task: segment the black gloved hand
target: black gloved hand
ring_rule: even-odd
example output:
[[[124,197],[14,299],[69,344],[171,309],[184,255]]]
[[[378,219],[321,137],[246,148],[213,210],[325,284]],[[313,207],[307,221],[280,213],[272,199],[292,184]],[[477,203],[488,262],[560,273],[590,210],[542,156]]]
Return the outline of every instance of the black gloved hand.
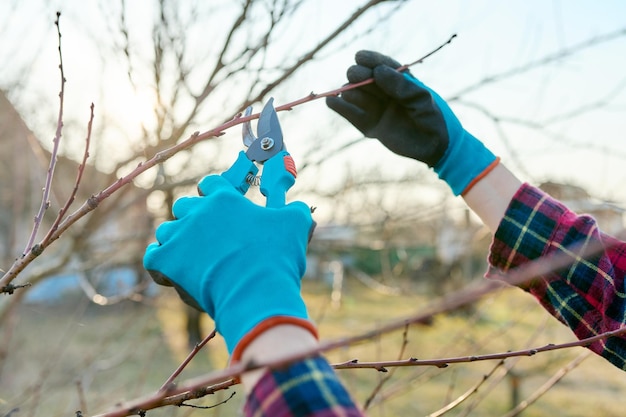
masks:
[[[385,146],[395,153],[424,162],[436,172],[452,189],[456,196],[465,192],[499,161],[481,142],[466,131],[448,105],[442,98],[407,71],[396,71],[400,64],[389,57],[373,51],[359,51],[355,56],[356,64],[348,68],[347,75],[349,83],[357,83],[370,78],[374,78],[374,83],[343,92],[340,97],[328,97],[326,101],[328,106],[344,117],[366,136],[379,139]]]
[[[355,89],[343,92],[340,97],[327,97],[327,105],[349,121],[366,136],[379,139],[385,146],[395,153],[427,163],[431,168],[439,161],[448,147],[449,138],[444,118],[433,96],[433,92],[416,79],[407,70],[402,73],[395,70],[402,65],[390,57],[372,51],[359,51],[356,55],[356,65],[351,66],[346,73],[349,83],[356,83],[375,77],[375,83]]]

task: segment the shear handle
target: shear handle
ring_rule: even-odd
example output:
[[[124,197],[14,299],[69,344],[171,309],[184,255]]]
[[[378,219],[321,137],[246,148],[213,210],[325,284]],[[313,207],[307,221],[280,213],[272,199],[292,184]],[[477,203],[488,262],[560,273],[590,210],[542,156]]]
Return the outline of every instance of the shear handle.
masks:
[[[254,162],[250,160],[244,151],[240,151],[237,159],[233,165],[226,171],[220,174],[225,178],[244,196],[250,187],[250,185],[248,178],[253,177],[257,174],[259,169]]]
[[[260,191],[266,198],[266,207],[271,208],[279,208],[284,206],[286,202],[286,192],[294,185],[297,172],[292,158],[288,152],[283,150],[265,162],[263,166],[263,170],[260,183]]]

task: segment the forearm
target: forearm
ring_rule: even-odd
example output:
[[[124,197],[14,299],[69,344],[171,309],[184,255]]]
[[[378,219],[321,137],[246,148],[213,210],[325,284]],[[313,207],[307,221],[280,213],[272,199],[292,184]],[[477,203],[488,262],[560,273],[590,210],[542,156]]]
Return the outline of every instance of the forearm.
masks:
[[[361,412],[339,379],[335,372],[324,358],[317,355],[272,369],[263,368],[243,375],[242,380],[247,396],[244,412],[246,416],[268,417],[278,416],[323,417],[333,415],[348,417],[362,417]],[[244,351],[242,355],[242,361],[264,362],[277,360],[313,350],[318,342],[310,332],[296,326],[285,325],[271,328],[253,340]]]
[[[626,244],[601,233],[594,219],[586,215],[578,215],[559,202],[535,187],[523,185],[514,195],[495,233],[488,260],[493,268],[506,272],[535,259],[545,257],[557,252],[571,254],[571,265],[534,278],[520,286],[534,295],[546,310],[571,328],[580,339],[619,329],[624,325],[626,306],[624,283],[626,264]],[[626,370],[626,336],[620,336],[593,343],[588,347],[618,367]],[[594,244],[599,243],[604,250],[592,256],[584,255],[576,252]]]
[[[243,352],[241,359],[242,363],[262,363],[289,357],[304,352],[313,350],[317,346],[318,342],[311,332],[301,327],[293,325],[280,325],[271,328],[261,334],[251,342]],[[241,378],[244,388],[249,394],[262,376],[267,370],[265,367],[257,370],[245,373]]]
[[[539,277],[520,286],[534,295],[546,310],[573,330],[578,338],[585,338],[620,328],[625,320],[623,312],[626,308],[624,297],[624,272],[626,265],[625,244],[620,242],[614,247],[615,240],[600,233],[594,219],[588,216],[578,216],[562,204],[534,187],[523,185],[504,165],[499,164],[463,196],[468,205],[494,234],[494,239],[490,249],[489,262],[492,267],[505,272],[530,261],[557,251],[563,251],[579,242],[599,241],[607,245],[605,251],[597,256],[586,261],[575,261],[569,268]],[[616,337],[595,343],[589,347],[621,369],[626,369],[626,337]]]
[[[516,177],[501,163],[500,163],[468,191],[463,196],[466,203],[473,212],[478,215],[486,226],[494,233],[497,229],[513,197],[523,183]]]

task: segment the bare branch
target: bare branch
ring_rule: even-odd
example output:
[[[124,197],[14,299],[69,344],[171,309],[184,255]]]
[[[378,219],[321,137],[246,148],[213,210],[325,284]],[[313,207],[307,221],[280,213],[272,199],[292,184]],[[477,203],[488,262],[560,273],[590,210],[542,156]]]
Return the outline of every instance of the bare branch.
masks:
[[[512,370],[522,357],[516,357],[514,358],[507,358],[504,368],[504,371],[498,376],[490,380],[490,385],[483,393],[479,398],[475,398],[472,403],[467,406],[464,411],[459,417],[465,417],[471,414],[471,413],[486,396],[488,392],[490,392],[497,387],[501,380],[511,373]],[[545,316],[542,324],[537,326],[533,334],[526,345],[529,346],[533,344],[535,340],[545,328],[545,324],[549,316]]]
[[[472,355],[459,357],[441,358],[426,360],[420,360],[416,358],[411,358],[403,360],[382,361],[370,362],[361,362],[356,359],[341,363],[332,365],[334,369],[372,369],[383,373],[386,368],[398,367],[433,366],[439,368],[445,368],[452,364],[467,363],[484,361],[501,360],[518,357],[529,357],[540,353],[586,346],[595,341],[606,338],[626,334],[626,327],[613,331],[604,333],[595,337],[559,344],[549,344],[539,347],[520,350],[478,355]]]
[[[587,358],[591,355],[591,351],[585,351],[575,358],[568,364],[562,368],[537,390],[526,400],[522,402],[512,410],[504,415],[503,417],[512,417],[517,416],[540,398],[544,394],[570,372],[574,369]]]
[[[486,77],[473,85],[463,89],[447,99],[448,102],[457,100],[471,92],[490,84],[495,83],[507,78],[527,72],[533,69],[553,63],[578,53],[585,49],[593,47],[605,42],[609,42],[626,35],[626,27],[586,40],[569,48],[563,49],[555,53],[543,57],[537,60],[530,62],[518,67],[510,69],[500,73]]]
[[[15,291],[19,289],[30,287],[31,285],[32,284],[28,283],[20,285],[15,285],[11,283],[1,287],[0,288],[0,293],[3,293],[11,295],[14,294]]]
[[[374,78],[370,78],[357,83],[347,84],[340,88],[317,94],[312,92],[307,96],[297,100],[276,107],[276,111],[292,110],[296,106],[318,99],[333,96],[337,96],[343,92],[370,84],[374,82]],[[400,71],[405,70],[411,66],[423,62],[426,58],[431,56],[438,51],[451,42],[456,36],[454,33],[449,39],[425,55],[409,64],[402,65],[396,69]]]
[[[500,288],[502,284],[496,281],[485,281],[482,285],[457,291],[423,312],[402,320],[395,321],[376,329],[353,336],[322,342],[315,348],[279,359],[265,362],[243,364],[239,363],[232,364],[229,368],[199,377],[177,387],[172,387],[166,392],[160,391],[143,399],[132,401],[119,407],[114,411],[99,416],[101,417],[117,417],[131,415],[137,409],[145,410],[158,407],[167,395],[184,394],[205,387],[226,382],[245,372],[267,367],[276,368],[328,351],[369,340],[379,335],[398,330],[410,324],[429,322],[435,315],[454,310],[474,302]],[[402,361],[379,362],[368,364],[370,368],[377,369],[392,366],[415,366],[415,364],[443,367],[447,367],[450,363],[471,362],[479,360],[501,360],[509,357],[534,355],[538,353],[574,347],[589,346],[595,342],[612,337],[622,337],[626,332],[626,326],[591,337],[559,345],[551,344],[533,349],[485,355],[422,361],[412,358]],[[564,267],[565,261],[561,256],[548,256],[529,262],[506,274],[500,274],[501,278],[514,285],[518,285],[536,277]],[[359,366],[358,361],[350,361],[340,365],[345,368]],[[563,253],[571,260],[571,250]],[[585,256],[590,256],[594,251],[586,252]]]
[[[92,127],[94,116],[94,104],[92,103],[90,107],[90,118],[89,118],[87,135],[85,141],[85,148],[83,154],[83,158],[78,168],[77,176],[72,190],[70,195],[67,199],[65,204],[58,214],[53,224],[46,235],[43,239],[40,245],[42,246],[46,246],[51,237],[57,229],[59,224],[67,212],[74,201],[83,176],[89,154],[91,136],[92,132]]]
[[[197,344],[186,358],[172,374],[165,382],[158,391],[167,391],[172,384],[175,379],[177,378],[187,365],[195,356],[209,341],[215,337],[217,333],[214,329],[210,334],[205,337],[201,342]]]
[[[238,30],[245,20],[253,0],[246,0],[243,5],[240,13],[231,26],[225,40],[217,59],[215,65],[211,74],[208,78],[202,91],[196,98],[196,103],[198,104],[202,103],[214,88],[213,81],[221,69],[225,66],[224,59],[236,31]]]
[[[59,96],[59,108],[56,133],[53,142],[53,149],[51,154],[49,166],[47,172],[40,209],[35,217],[33,229],[21,257],[23,258],[34,248],[36,252],[38,247],[33,247],[37,234],[43,220],[43,216],[50,205],[49,199],[53,176],[56,165],[57,157],[62,133],[63,125],[64,98],[66,81],[64,73],[61,43],[60,18],[61,13],[57,11],[57,18],[54,23],[57,29],[58,41],[59,67],[61,78],[61,86]]]
[[[380,391],[386,382],[390,380],[398,368],[393,368],[392,371],[386,374],[385,377],[381,378],[364,403],[363,409],[367,410],[376,396]],[[407,325],[404,329],[402,336],[402,343],[398,358],[402,358],[408,344],[408,332],[409,326]],[[382,367],[377,370],[387,372],[386,368]]]
[[[290,76],[305,63],[313,59],[323,48],[337,37],[341,33],[356,21],[360,17],[372,7],[387,0],[370,0],[358,9],[333,31],[326,36],[318,45],[302,56],[290,67],[284,70],[282,74],[264,87],[255,97],[248,99],[240,109],[240,111],[256,101],[260,101],[271,91]],[[374,80],[367,80],[362,83],[352,85],[351,89],[371,83]],[[289,104],[281,107],[280,110],[290,110]],[[416,63],[421,62],[424,58],[432,54],[432,52],[414,62]],[[335,91],[333,95],[338,95],[341,91]],[[299,102],[293,102],[293,105],[302,104]],[[322,95],[314,98],[326,97],[326,95]],[[314,95],[312,92],[309,97]],[[442,49],[439,46],[437,50]]]
[[[494,375],[495,372],[504,364],[504,360],[501,360],[491,369],[489,373],[485,374],[475,385],[471,387],[467,390],[455,400],[438,410],[428,415],[428,417],[439,417],[461,404],[466,400],[476,393],[481,386]]]
[[[236,115],[230,120],[215,128],[203,133],[196,132],[187,139],[175,145],[156,153],[151,159],[139,163],[136,168],[84,202],[82,206],[63,220],[45,243],[41,243],[35,246],[36,250],[32,250],[20,259],[16,260],[0,279],[0,286],[6,286],[25,268],[65,231],[80,219],[93,210],[103,201],[132,181],[141,174],[153,167],[164,162],[176,154],[202,141],[221,136],[228,129],[239,124],[259,118],[259,112],[248,116]],[[277,107],[276,111],[283,111],[290,110],[297,106],[325,97],[338,95],[342,92],[371,83],[374,79],[369,79],[359,83],[350,84],[337,89],[319,94],[312,93],[305,97]],[[422,62],[426,56],[432,56],[432,52],[415,61],[415,63]],[[440,45],[436,50],[442,49]],[[449,43],[448,39],[445,44]]]

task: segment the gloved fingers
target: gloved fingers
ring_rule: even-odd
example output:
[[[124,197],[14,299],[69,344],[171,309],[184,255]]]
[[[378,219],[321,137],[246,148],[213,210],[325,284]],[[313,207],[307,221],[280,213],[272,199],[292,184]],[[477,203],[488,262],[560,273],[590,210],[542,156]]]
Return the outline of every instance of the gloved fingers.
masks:
[[[369,113],[360,107],[346,100],[342,97],[335,97],[331,96],[326,98],[326,105],[343,117],[355,126],[359,130],[364,133],[368,130],[375,121]]]
[[[169,241],[177,227],[176,221],[168,221],[163,223],[158,226],[155,232],[156,239],[158,244],[162,245]]]
[[[348,79],[351,83],[357,83],[369,78],[373,78],[377,81],[376,85],[380,86],[385,93],[390,94],[379,82],[379,73],[384,73],[388,78],[392,78],[392,75],[403,74],[405,79],[418,85],[418,87],[427,88],[407,70],[401,71],[396,71],[402,65],[397,61],[390,57],[374,51],[363,50],[356,53],[355,60],[357,64],[349,68],[347,73]],[[375,89],[369,92],[378,95]],[[396,91],[402,91],[402,89],[393,88]],[[401,79],[398,78],[398,83],[402,84]],[[409,85],[401,85],[405,87]]]
[[[311,224],[313,221],[311,212],[311,208],[303,202],[299,201],[290,202],[290,203],[279,209],[284,213],[288,213],[296,223],[306,229],[310,228]]]
[[[157,284],[162,285],[170,286],[172,285],[170,280],[166,278],[164,274],[158,272],[160,263],[163,258],[161,251],[162,248],[160,244],[155,242],[148,245],[145,251],[143,259],[143,265]]]
[[[234,186],[226,179],[220,175],[206,175],[198,184],[197,188],[200,196],[209,196],[219,191],[226,190],[231,190],[236,191]]]
[[[151,261],[153,258],[154,252],[159,250],[160,244],[156,242],[154,242],[149,244],[146,248],[144,256],[144,265],[145,267],[149,266],[145,263],[147,262],[151,262],[150,263],[150,267],[152,265]]]
[[[375,81],[382,91],[390,97],[401,102],[412,101],[422,95],[426,97],[431,95],[430,90],[420,81],[409,74],[399,72],[387,66],[377,66],[373,72]]]
[[[174,287],[177,292],[182,300],[187,304],[196,309],[200,311],[205,311],[194,298],[181,287],[177,285],[168,277],[159,271],[150,269],[148,269],[148,272],[155,283],[159,285],[170,287]]]
[[[342,92],[341,98],[357,107],[367,114],[370,119],[377,119],[389,100],[388,96],[380,90],[380,97],[369,93],[360,88],[356,89],[353,89]]]
[[[375,51],[365,50],[361,50],[356,53],[355,58],[355,62],[359,65],[361,65],[372,69],[378,66],[383,65],[388,66],[394,69],[398,69],[401,65],[398,61],[388,56]]]
[[[373,78],[373,72],[371,69],[361,66],[356,65],[349,68],[347,72],[347,76],[348,80],[351,84],[355,84]],[[389,98],[386,94],[377,84],[373,82],[368,84],[358,87],[358,89],[348,90],[346,91],[359,91],[370,95],[378,99],[384,100]]]
[[[182,287],[173,283],[172,284],[182,301],[188,305],[199,311],[204,312],[205,310],[194,297],[193,297]],[[211,317],[214,317],[214,312],[210,312]]]
[[[183,196],[175,201],[172,208],[172,213],[175,219],[180,219],[184,217],[190,213],[200,202],[200,197]]]
[[[162,273],[156,270],[149,269],[147,270],[154,282],[158,284],[159,285],[171,287],[174,286],[174,285],[170,279]]]
[[[360,65],[353,65],[348,68],[346,74],[347,78],[350,83],[358,83],[366,80],[373,77],[373,72],[372,68]]]
[[[312,217],[312,212],[311,208],[301,201],[296,201],[288,204],[280,209],[283,213],[287,213],[291,220],[288,224],[293,225],[293,229],[301,233],[302,238],[306,232],[307,242],[310,242],[317,224]]]

